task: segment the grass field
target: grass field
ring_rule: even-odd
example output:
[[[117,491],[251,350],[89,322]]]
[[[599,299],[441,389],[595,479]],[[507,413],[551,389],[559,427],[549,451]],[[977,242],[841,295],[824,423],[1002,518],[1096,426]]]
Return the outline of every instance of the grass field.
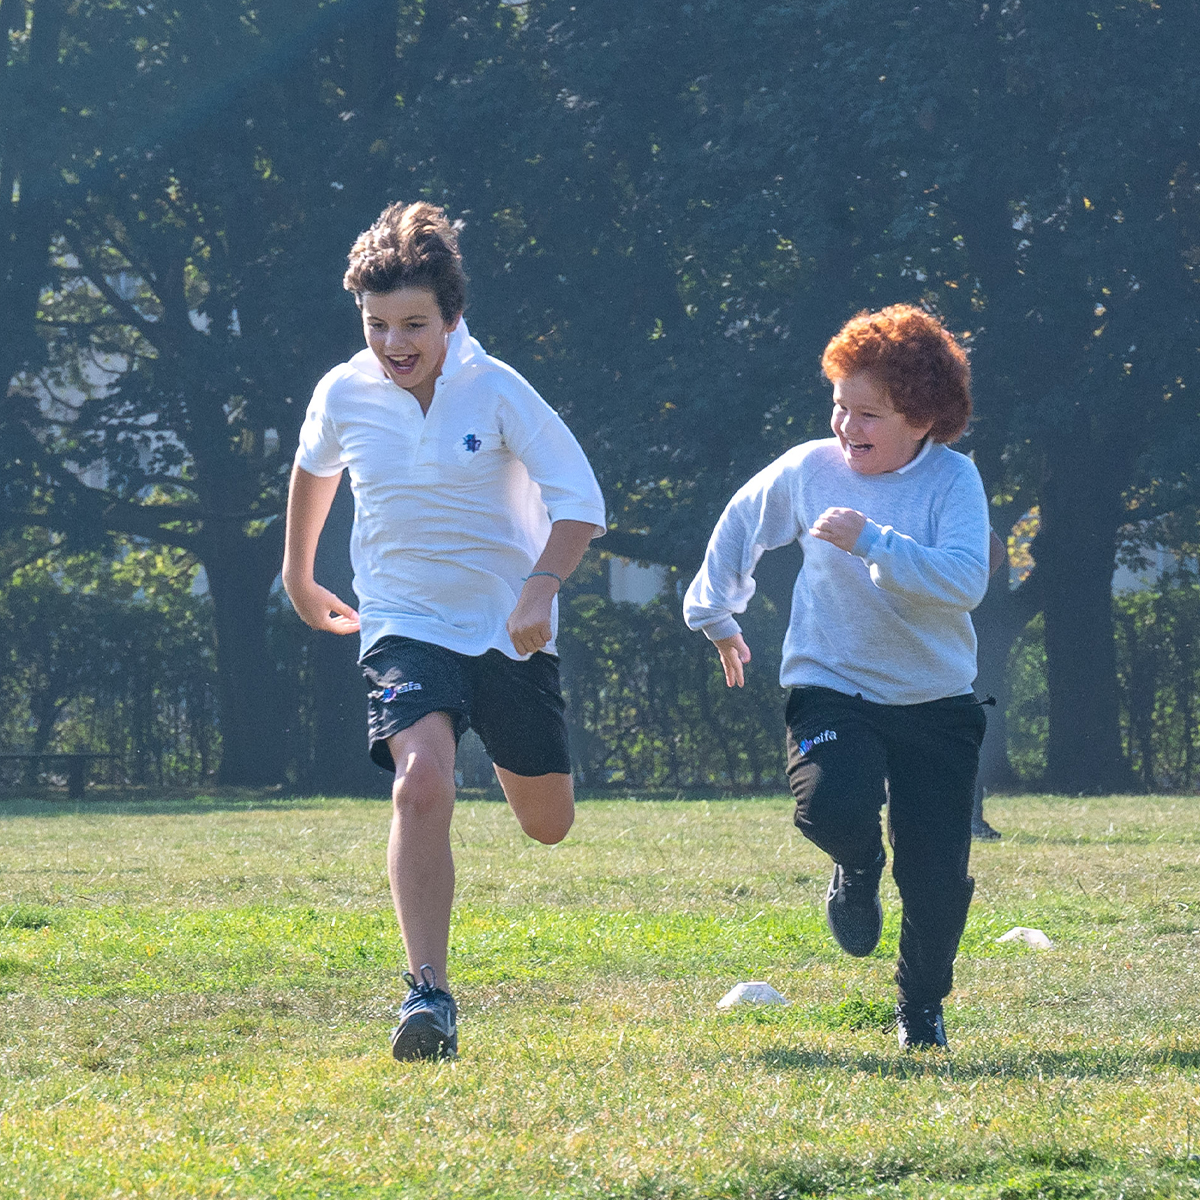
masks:
[[[674,1197],[984,1197],[1007,1200],[1200,1196],[1200,808],[1194,798],[997,798],[987,815],[1008,837],[973,850],[977,887],[947,1015],[952,1054],[902,1055],[888,1027],[899,910],[889,874],[883,882],[887,921],[880,951],[863,961],[840,956],[823,926],[827,862],[793,830],[786,798],[684,802],[587,801],[568,840],[552,850],[526,841],[503,804],[461,802],[454,823],[459,885],[451,958],[460,1012],[461,1058],[449,1064],[395,1064],[386,1034],[400,996],[398,945],[383,869],[387,803],[203,797],[194,800],[0,801],[0,1197]],[[743,979],[767,979],[792,1002],[788,1007],[716,1010],[723,992]],[[1013,925],[1041,927],[1056,944],[1045,953],[994,940]]]

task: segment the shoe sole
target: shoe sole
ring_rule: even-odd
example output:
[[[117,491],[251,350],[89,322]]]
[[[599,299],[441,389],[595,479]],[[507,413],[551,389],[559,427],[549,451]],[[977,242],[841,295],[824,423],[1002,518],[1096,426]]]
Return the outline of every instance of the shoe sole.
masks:
[[[398,1061],[449,1059],[457,1056],[457,1032],[447,1037],[427,1015],[417,1013],[395,1030],[392,1040],[392,1055]]]

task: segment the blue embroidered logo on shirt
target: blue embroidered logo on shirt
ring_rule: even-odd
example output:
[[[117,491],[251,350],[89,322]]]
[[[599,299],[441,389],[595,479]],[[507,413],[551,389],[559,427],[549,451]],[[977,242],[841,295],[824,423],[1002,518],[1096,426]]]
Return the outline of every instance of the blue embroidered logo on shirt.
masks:
[[[802,754],[806,755],[816,746],[820,744],[836,740],[837,736],[836,731],[828,729],[812,738],[801,740],[798,744],[798,748]]]
[[[472,454],[481,449],[482,442],[474,433],[470,433],[463,438],[463,444],[466,450]]]
[[[384,702],[389,702],[395,699],[402,694],[418,690],[422,690],[422,685],[418,682],[414,681],[410,681],[397,686],[389,686],[384,688],[377,695],[380,700]]]

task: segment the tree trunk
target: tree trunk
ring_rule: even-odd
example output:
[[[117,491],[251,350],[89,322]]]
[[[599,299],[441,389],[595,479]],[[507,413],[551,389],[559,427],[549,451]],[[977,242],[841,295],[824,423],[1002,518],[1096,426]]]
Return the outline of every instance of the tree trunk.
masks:
[[[1048,474],[1041,491],[1041,527],[1032,548],[1042,589],[1049,700],[1049,733],[1045,785],[1054,791],[1071,794],[1105,794],[1128,789],[1131,779],[1121,746],[1111,590],[1117,533],[1120,523],[1120,483],[1126,476],[1106,466],[1082,413],[1071,428],[1061,428],[1047,457]]]
[[[277,693],[276,666],[267,646],[266,609],[270,589],[280,567],[282,530],[274,532],[277,521],[260,539],[247,538],[238,527],[224,525],[201,535],[201,554],[213,599],[217,647],[219,721],[222,737],[222,756],[218,779],[224,785],[255,786],[275,785],[284,781],[284,733]]]
[[[1183,748],[1181,788],[1184,792],[1194,788],[1195,745],[1192,732],[1196,727],[1196,715],[1195,668],[1193,654],[1193,627],[1189,619],[1181,618],[1176,628],[1177,666],[1175,690],[1182,712],[1183,719],[1182,732]]]
[[[4,204],[0,204],[0,309],[4,314],[4,336],[0,338],[0,399],[6,392],[14,374],[45,353],[34,320],[41,287],[50,274],[50,240],[54,217],[53,192],[57,176],[51,161],[55,141],[46,131],[58,123],[56,90],[59,44],[66,13],[63,3],[41,1],[33,14],[27,61],[0,69],[0,109],[6,114],[0,140],[4,147],[3,163]],[[6,34],[25,25],[25,6],[6,5],[0,31]]]
[[[1007,666],[1012,644],[1038,609],[1024,583],[1018,590],[1009,590],[1007,565],[1002,565],[994,577],[984,600],[972,615],[978,641],[978,673],[974,689],[983,696],[994,696],[997,704],[987,712],[987,730],[981,750],[978,783],[987,793],[1009,791],[1017,785],[1017,778],[1008,761],[1006,716],[1010,695]]]

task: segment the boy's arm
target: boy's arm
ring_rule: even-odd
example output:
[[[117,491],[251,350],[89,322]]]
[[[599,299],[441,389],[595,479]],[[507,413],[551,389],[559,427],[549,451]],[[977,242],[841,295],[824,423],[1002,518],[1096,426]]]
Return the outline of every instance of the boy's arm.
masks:
[[[756,475],[731,499],[712,534],[702,566],[686,592],[683,617],[690,628],[702,630],[718,650],[727,686],[744,686],[744,667],[752,656],[733,614],[744,612],[756,589],[753,572],[763,552],[788,544],[798,538],[800,527],[793,490],[794,477],[789,468],[791,460],[786,456]]]
[[[988,502],[977,473],[962,476],[942,502],[937,543],[927,547],[890,526],[881,526],[856,510],[836,507],[825,510],[813,523],[811,534],[865,560],[873,583],[886,591],[921,604],[938,604],[970,612],[982,599],[988,584],[992,535],[988,521]]]
[[[590,522],[563,519],[553,522],[546,546],[525,582],[515,608],[505,624],[515,648],[522,655],[532,654],[542,649],[551,639],[551,616],[553,599],[561,584],[578,566],[598,527]]]
[[[292,473],[288,498],[282,578],[285,589],[298,615],[312,628],[339,634],[349,634],[359,631],[359,618],[357,612],[332,592],[318,585],[314,578],[314,563],[318,541],[342,475],[316,476],[296,466]]]
[[[852,551],[866,524],[865,516],[855,510],[840,508],[829,508],[813,524],[811,531],[814,536],[837,545],[848,552]],[[1007,561],[1007,547],[994,530],[990,530],[989,543],[988,575],[990,579]]]

